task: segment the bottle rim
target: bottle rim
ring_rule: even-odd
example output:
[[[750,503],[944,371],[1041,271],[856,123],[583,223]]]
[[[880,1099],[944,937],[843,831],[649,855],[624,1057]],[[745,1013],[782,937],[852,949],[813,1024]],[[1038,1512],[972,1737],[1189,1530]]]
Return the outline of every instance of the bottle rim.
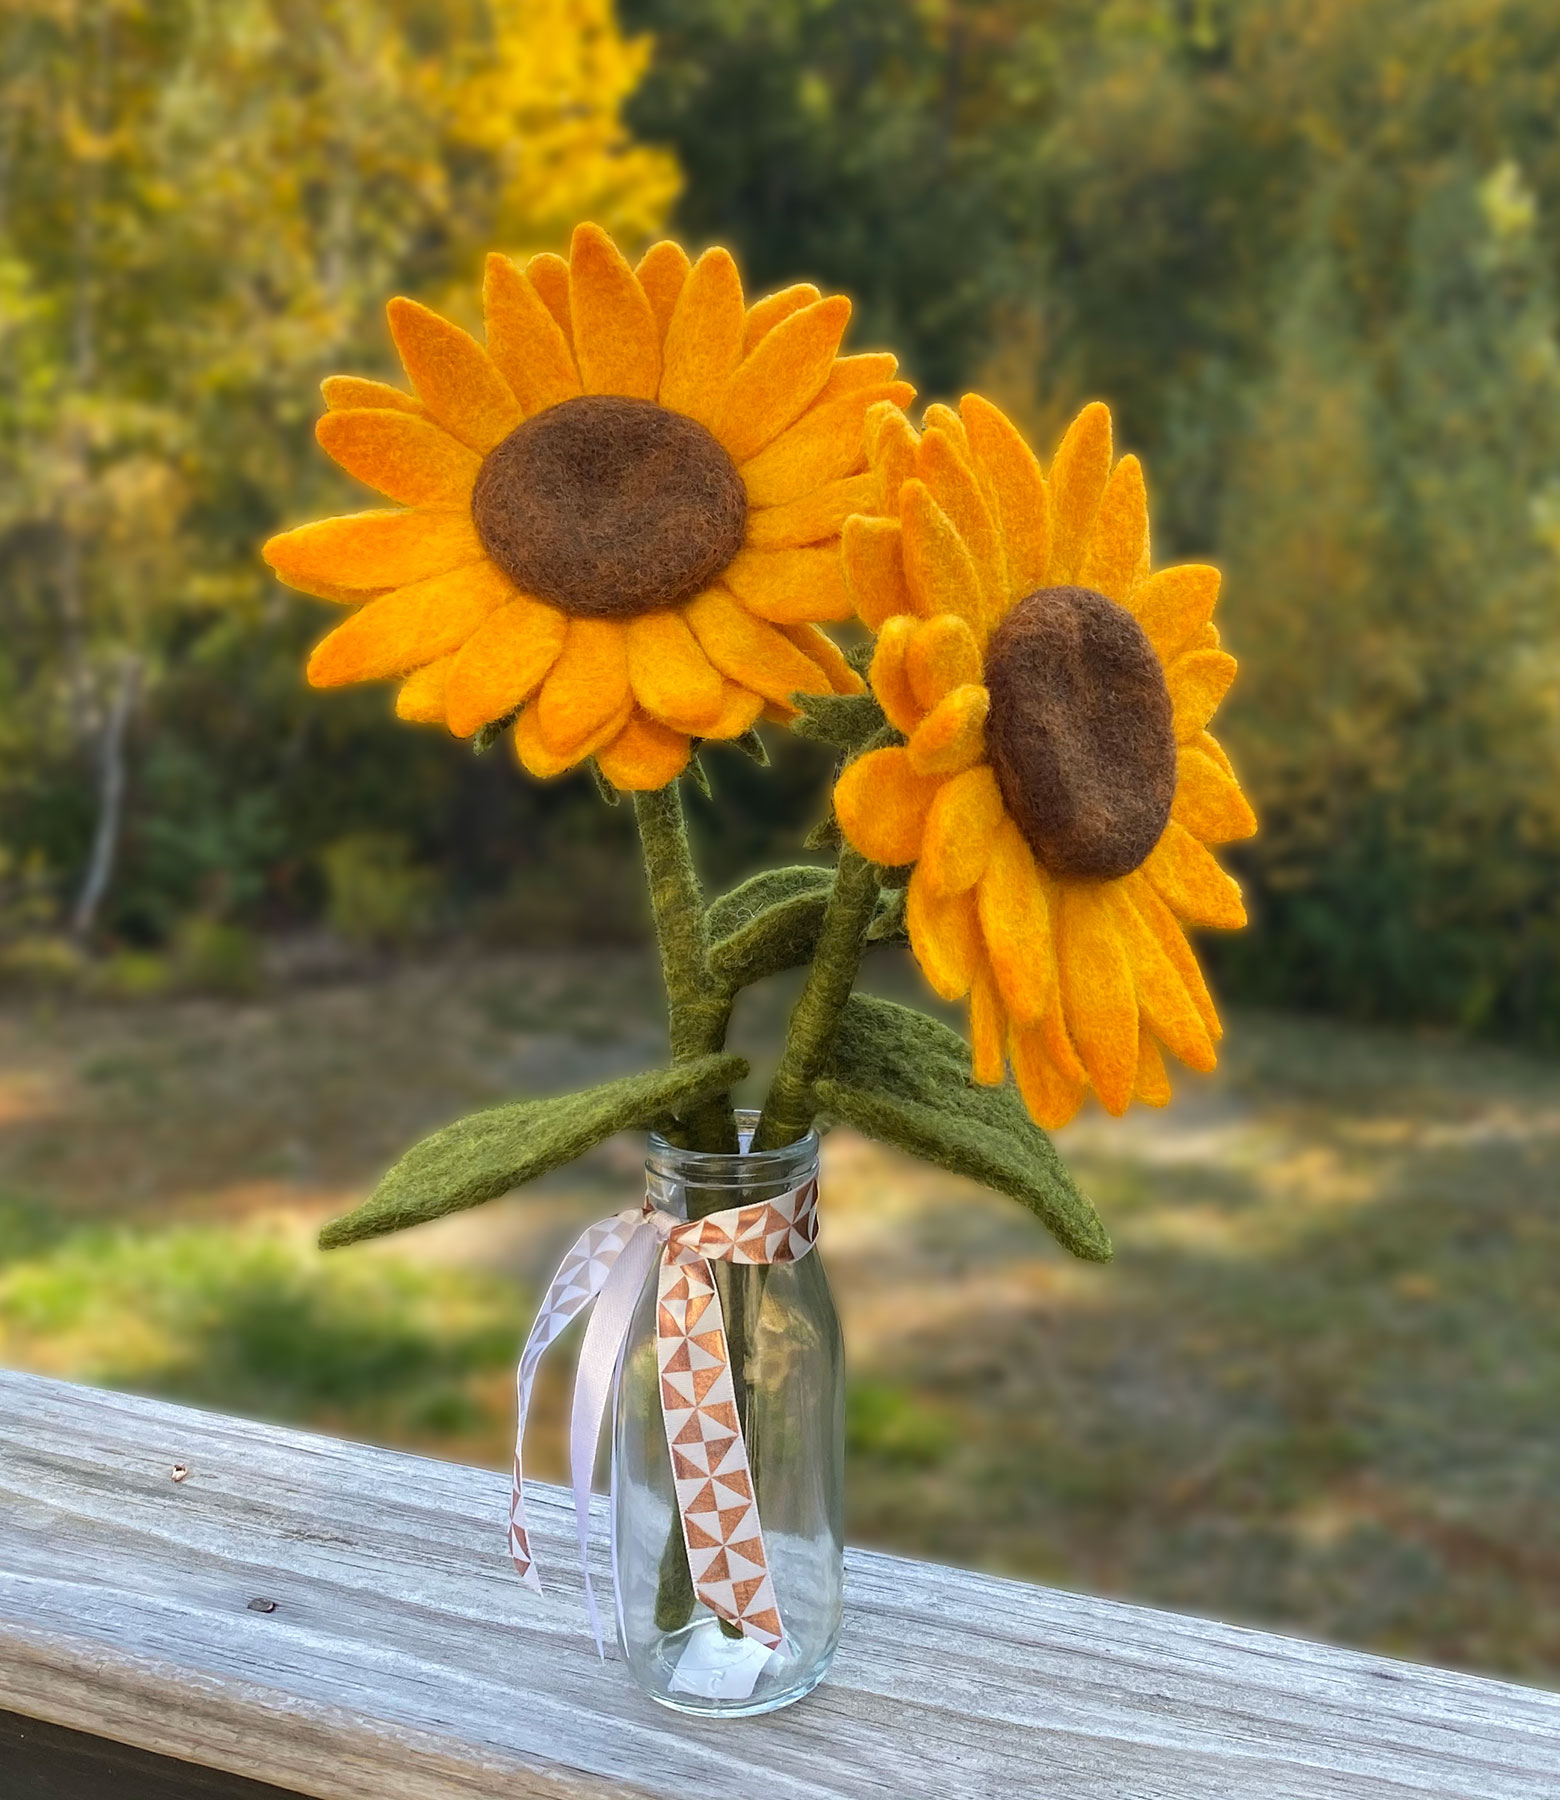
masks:
[[[805,1178],[817,1170],[820,1140],[818,1132],[811,1128],[804,1137],[775,1149],[756,1151],[749,1148],[761,1114],[755,1109],[737,1109],[735,1114],[741,1153],[694,1151],[673,1144],[658,1132],[650,1133],[646,1159],[646,1170],[676,1180],[693,1182],[702,1188],[719,1187],[746,1188],[756,1181],[785,1179],[788,1183]]]

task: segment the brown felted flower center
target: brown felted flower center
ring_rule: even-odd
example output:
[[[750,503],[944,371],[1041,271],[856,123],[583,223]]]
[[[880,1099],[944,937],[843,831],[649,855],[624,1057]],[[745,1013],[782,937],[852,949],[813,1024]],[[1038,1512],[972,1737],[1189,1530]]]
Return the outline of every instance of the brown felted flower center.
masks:
[[[487,554],[524,590],[578,616],[629,617],[687,598],[705,587],[730,563],[743,543],[747,510],[746,488],[729,455],[707,430],[691,418],[638,398],[590,395],[553,405],[521,424],[485,457],[471,498],[473,523]]]
[[[1165,829],[1175,791],[1177,766],[1171,702],[1159,658],[1132,614],[1093,589],[1066,586],[1038,590],[1018,603],[994,633],[987,654],[985,680],[992,700],[986,730],[989,758],[1006,806],[1042,865],[1055,874],[1101,878],[1121,877],[1143,864]]]

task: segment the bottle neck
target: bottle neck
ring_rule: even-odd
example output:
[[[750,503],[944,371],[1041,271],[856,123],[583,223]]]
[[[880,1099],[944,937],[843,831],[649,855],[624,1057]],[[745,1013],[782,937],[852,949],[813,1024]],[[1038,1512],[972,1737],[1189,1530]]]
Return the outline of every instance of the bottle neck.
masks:
[[[653,1133],[651,1137],[646,1162],[647,1192],[653,1206],[678,1218],[702,1218],[716,1212],[778,1199],[817,1178],[819,1143],[816,1132],[780,1149],[755,1152],[749,1148],[759,1115],[756,1111],[744,1110],[737,1113],[738,1136],[744,1150],[738,1156],[686,1150]]]

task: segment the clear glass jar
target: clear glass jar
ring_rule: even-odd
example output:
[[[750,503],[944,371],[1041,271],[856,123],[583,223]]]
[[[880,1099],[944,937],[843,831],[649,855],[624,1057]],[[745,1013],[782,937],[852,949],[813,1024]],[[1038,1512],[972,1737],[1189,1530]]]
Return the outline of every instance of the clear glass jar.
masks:
[[[618,1375],[613,1446],[613,1551],[619,1645],[636,1680],[651,1697],[674,1710],[708,1716],[741,1716],[770,1711],[802,1697],[822,1679],[832,1661],[842,1623],[844,1344],[821,1256],[816,1248],[799,1261],[759,1266],[712,1261],[725,1319],[737,1403],[785,1639],[776,1651],[739,1634],[694,1598],[679,1524],[661,1407],[655,1343],[657,1261],[639,1301]],[[813,1135],[777,1151],[722,1155],[686,1151],[652,1135],[647,1160],[647,1189],[656,1208],[686,1219],[776,1198],[817,1178],[819,1141]],[[740,1140],[746,1147],[758,1117],[738,1114]]]

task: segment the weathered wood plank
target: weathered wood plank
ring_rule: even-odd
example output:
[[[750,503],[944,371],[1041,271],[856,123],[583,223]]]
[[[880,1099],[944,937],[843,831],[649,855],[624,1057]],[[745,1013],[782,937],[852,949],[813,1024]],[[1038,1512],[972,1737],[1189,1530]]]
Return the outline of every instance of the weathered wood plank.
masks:
[[[680,1719],[639,1696],[616,1665],[599,1666],[585,1630],[564,1494],[539,1490],[532,1518],[550,1589],[540,1600],[517,1582],[503,1554],[506,1481],[492,1474],[20,1375],[0,1373],[0,1707],[331,1800],[453,1800],[453,1796],[656,1797],[686,1793],[721,1757],[720,1795],[833,1800],[870,1796],[1065,1796],[1069,1800],[1541,1800],[1560,1791],[1560,1696],[1307,1643],[864,1552],[850,1553],[847,1634],[831,1681],[800,1706],[765,1719],[718,1724]]]

